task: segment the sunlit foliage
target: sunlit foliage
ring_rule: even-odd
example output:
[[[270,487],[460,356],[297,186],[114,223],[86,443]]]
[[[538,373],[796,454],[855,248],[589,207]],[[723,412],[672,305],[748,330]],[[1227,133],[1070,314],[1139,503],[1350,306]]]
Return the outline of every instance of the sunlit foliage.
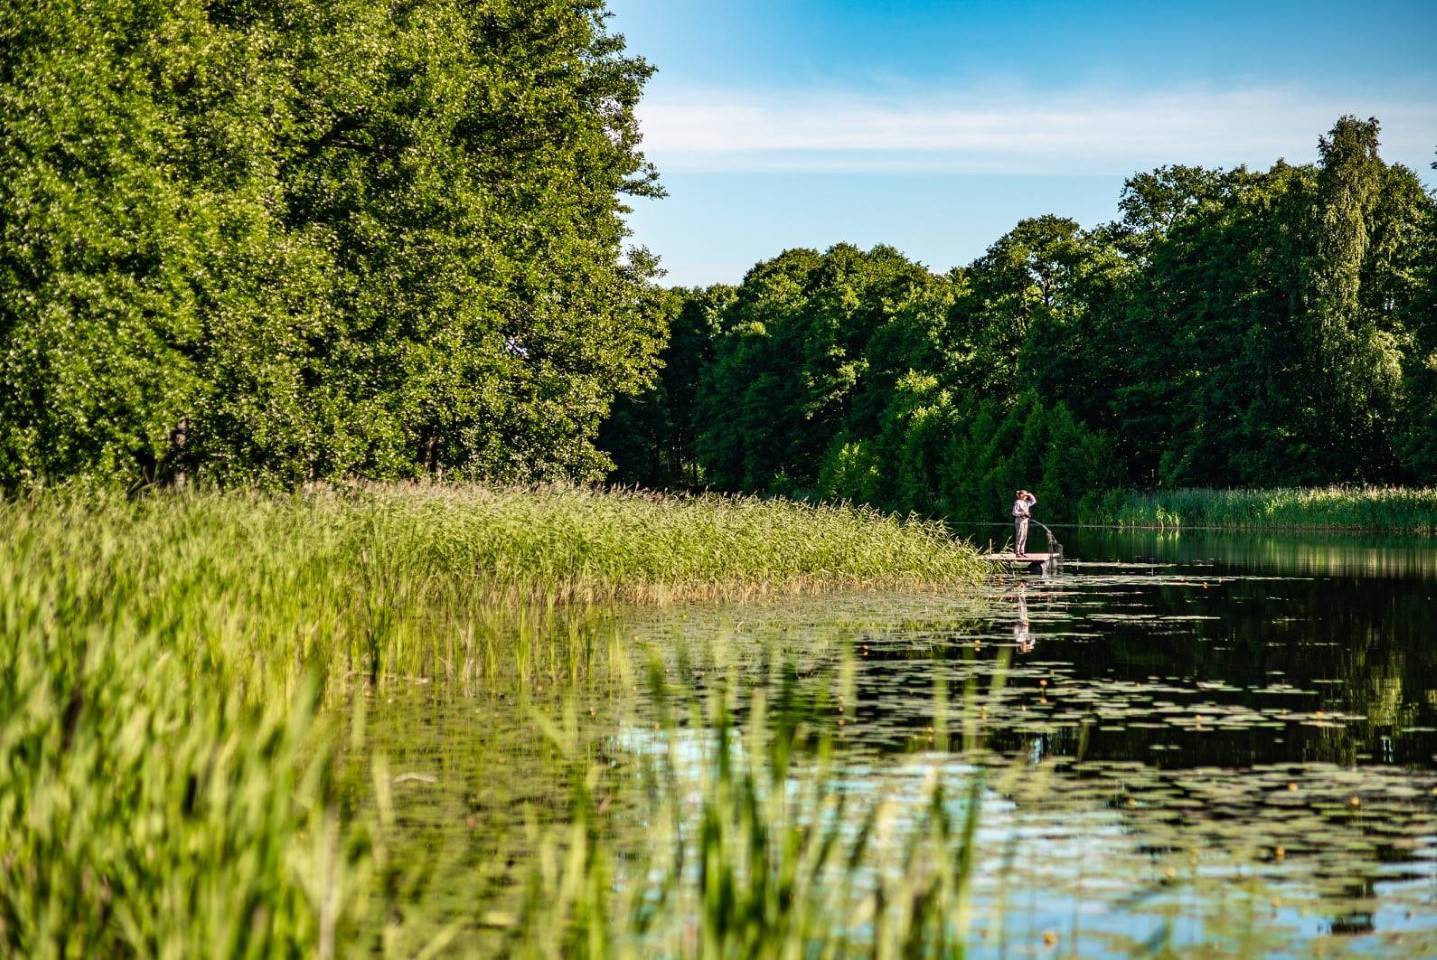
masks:
[[[652,257],[625,249],[621,196],[658,194],[655,173],[639,152],[634,108],[651,68],[608,32],[599,0],[368,3],[361,0],[107,0],[79,5],[61,0],[20,0],[0,8],[0,484],[11,489],[78,476],[129,484],[193,477],[274,484],[355,475],[380,478],[443,472],[510,478],[594,477],[608,464],[590,442],[614,395],[648,383],[660,337]]]

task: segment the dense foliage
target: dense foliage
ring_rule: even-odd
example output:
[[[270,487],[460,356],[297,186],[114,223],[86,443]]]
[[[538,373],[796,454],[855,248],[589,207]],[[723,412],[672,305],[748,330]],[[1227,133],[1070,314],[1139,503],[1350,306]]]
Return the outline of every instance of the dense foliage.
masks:
[[[739,287],[683,291],[671,307],[673,335],[658,388],[620,407],[609,430],[621,480],[852,499],[887,507],[978,520],[1000,515],[1015,486],[1033,489],[1047,518],[1075,518],[1082,497],[1114,487],[1268,486],[1429,480],[1437,470],[1437,214],[1414,171],[1379,158],[1377,122],[1344,117],[1321,142],[1318,163],[1259,171],[1165,167],[1127,180],[1118,221],[1089,230],[1055,215],[1024,220],[968,267],[938,276],[889,247],[788,251],[751,269]]]
[[[621,196],[658,193],[654,172],[641,157],[633,109],[651,69],[606,31],[603,0],[177,0],[20,0],[0,6],[0,484],[11,489],[77,475],[139,483],[184,475],[280,483],[348,475],[391,477],[446,470],[486,476],[596,476],[607,463],[590,441],[615,394],[647,383],[662,333],[648,253],[624,250]]]

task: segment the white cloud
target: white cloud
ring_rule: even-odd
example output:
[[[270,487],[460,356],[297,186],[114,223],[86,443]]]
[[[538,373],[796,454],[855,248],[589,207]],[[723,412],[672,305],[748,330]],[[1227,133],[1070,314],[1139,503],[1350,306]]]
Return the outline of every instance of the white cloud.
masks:
[[[1280,156],[1299,163],[1315,157],[1317,139],[1342,113],[1377,116],[1383,123],[1384,156],[1425,167],[1437,142],[1437,103],[1412,103],[1362,96],[1322,96],[1298,90],[1251,90],[1160,92],[1129,95],[1108,91],[1074,92],[1056,96],[1031,93],[973,97],[926,94],[905,97],[813,92],[778,98],[718,90],[658,93],[640,105],[646,152],[663,170],[972,171],[1025,173],[1122,174],[1164,163],[1268,165]]]

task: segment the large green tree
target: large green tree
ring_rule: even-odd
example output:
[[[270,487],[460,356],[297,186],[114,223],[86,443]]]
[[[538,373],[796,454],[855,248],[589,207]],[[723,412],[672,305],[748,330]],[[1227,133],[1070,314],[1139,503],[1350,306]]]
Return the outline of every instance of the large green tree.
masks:
[[[1416,479],[1399,455],[1396,435],[1407,396],[1407,372],[1416,361],[1414,332],[1423,326],[1422,229],[1432,206],[1412,171],[1379,159],[1376,122],[1346,117],[1321,139],[1319,164],[1297,167],[1282,163],[1265,172],[1162,171],[1130,181],[1125,200],[1127,247],[1139,259],[1132,297],[1114,345],[1131,359],[1132,374],[1115,396],[1116,421],[1141,439],[1128,445],[1130,483],[1260,485]]]
[[[715,358],[715,344],[722,329],[724,310],[734,297],[734,287],[716,284],[706,289],[670,290],[666,313],[669,318],[668,339],[660,357],[662,368],[652,388],[638,395],[620,398],[600,434],[600,447],[613,456],[616,466],[611,478],[620,483],[657,487],[700,488],[705,478],[697,453],[697,437],[702,425],[698,409],[699,381]]]
[[[1403,288],[1411,294],[1399,314],[1409,339],[1408,360],[1404,365],[1404,402],[1396,432],[1398,453],[1408,478],[1426,482],[1437,475],[1437,205],[1428,197],[1426,203],[1416,203],[1422,218],[1408,241],[1398,246],[1406,255],[1395,258],[1402,262]],[[1408,189],[1404,193],[1408,199],[1415,199]]]
[[[415,0],[382,4],[354,0],[93,0],[16,0],[0,12],[0,482],[10,487],[80,475],[139,482],[180,475],[288,482],[314,477],[397,476],[444,470],[503,477],[596,476],[607,463],[591,442],[614,396],[647,384],[662,337],[662,307],[648,253],[624,250],[623,196],[657,194],[655,175],[639,153],[634,108],[651,69],[608,32],[599,0]]]
[[[726,314],[724,335],[716,344],[714,364],[700,387],[699,408],[704,425],[696,445],[710,483],[724,489],[753,489],[783,493],[813,492],[822,458],[834,436],[849,426],[870,371],[870,345],[878,334],[929,294],[938,279],[888,246],[865,251],[841,244],[822,254],[796,249],[755,267],[744,280]],[[856,414],[873,419],[877,413],[871,404]]]

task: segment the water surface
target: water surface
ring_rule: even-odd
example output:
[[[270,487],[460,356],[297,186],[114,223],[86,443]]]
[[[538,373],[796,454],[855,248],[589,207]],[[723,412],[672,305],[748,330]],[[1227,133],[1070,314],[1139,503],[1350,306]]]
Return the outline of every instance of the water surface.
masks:
[[[1432,626],[1437,596],[1437,545],[1430,540],[1348,536],[1058,530],[1070,559],[1054,577],[1003,576],[978,594],[862,594],[618,612],[615,629],[629,647],[659,656],[671,677],[699,692],[723,677],[754,671],[774,651],[819,689],[833,689],[850,661],[855,701],[838,710],[822,696],[812,722],[835,733],[842,788],[917,814],[934,779],[961,784],[984,772],[974,948],[977,955],[1138,954],[1156,951],[1395,956],[1437,956],[1437,665]],[[371,742],[390,758],[400,835],[444,854],[437,891],[423,901],[439,922],[474,916],[477,904],[501,904],[532,856],[535,824],[562,822],[576,764],[605,764],[609,827],[621,843],[645,843],[637,774],[654,723],[641,682],[612,678],[604,682],[528,684],[519,693],[429,686],[374,695]],[[936,681],[980,736],[969,750],[934,729]],[[701,727],[685,730],[697,759],[708,735]]]

